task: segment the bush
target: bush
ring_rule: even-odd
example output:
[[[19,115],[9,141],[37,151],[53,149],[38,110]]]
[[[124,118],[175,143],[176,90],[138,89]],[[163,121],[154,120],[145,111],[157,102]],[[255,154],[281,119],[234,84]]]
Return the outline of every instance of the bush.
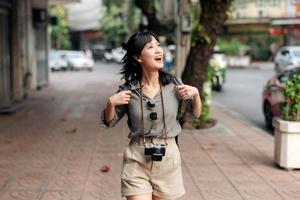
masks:
[[[300,74],[295,74],[291,80],[286,82],[285,85],[284,95],[285,97],[285,102],[281,105],[281,109],[282,117],[284,120],[291,121],[299,121],[300,123]]]
[[[246,53],[249,49],[249,47],[243,44],[240,40],[236,38],[232,38],[232,39],[228,41],[229,40],[220,39],[220,37],[217,41],[217,45],[220,49],[222,52],[223,50],[226,55],[236,56],[245,55]]]

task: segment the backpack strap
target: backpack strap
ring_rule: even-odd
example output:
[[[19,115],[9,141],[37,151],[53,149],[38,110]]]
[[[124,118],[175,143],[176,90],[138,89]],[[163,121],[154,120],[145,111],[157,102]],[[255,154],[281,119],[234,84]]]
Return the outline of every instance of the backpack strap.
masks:
[[[176,116],[177,121],[179,121],[181,125],[182,125],[180,121],[181,121],[180,118],[181,115],[183,115],[184,109],[182,109],[183,101],[181,98],[179,101],[178,108],[177,118]],[[181,81],[182,80],[174,76],[173,78],[173,82],[176,86],[181,85],[184,83]],[[178,138],[178,134],[176,137],[175,135],[175,140],[178,147],[179,147]]]

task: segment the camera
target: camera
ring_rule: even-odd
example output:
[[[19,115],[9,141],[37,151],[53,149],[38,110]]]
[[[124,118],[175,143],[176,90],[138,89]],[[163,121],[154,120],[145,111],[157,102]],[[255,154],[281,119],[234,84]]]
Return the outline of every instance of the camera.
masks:
[[[165,153],[166,149],[164,144],[159,144],[147,143],[149,144],[145,144],[145,150],[144,154],[146,155],[150,155],[151,156],[151,160],[154,161],[161,161],[163,156],[165,156]]]

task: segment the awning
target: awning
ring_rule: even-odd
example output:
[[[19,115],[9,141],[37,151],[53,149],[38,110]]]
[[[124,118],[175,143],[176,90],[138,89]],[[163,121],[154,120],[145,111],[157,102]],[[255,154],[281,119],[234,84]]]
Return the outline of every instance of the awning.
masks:
[[[239,19],[228,19],[225,23],[225,25],[239,25],[244,24],[242,25],[251,24],[268,24],[270,23],[270,19],[266,18],[243,18]]]
[[[300,24],[300,18],[294,18],[292,19],[275,19],[271,21],[271,25],[293,25]]]
[[[76,3],[77,2],[78,3],[82,0],[50,0],[48,1],[49,5],[58,5],[63,4]]]

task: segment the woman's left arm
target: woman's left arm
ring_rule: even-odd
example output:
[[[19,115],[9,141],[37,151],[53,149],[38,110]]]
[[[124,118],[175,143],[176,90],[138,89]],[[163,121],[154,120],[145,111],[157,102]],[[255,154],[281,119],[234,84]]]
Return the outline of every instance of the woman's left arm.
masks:
[[[181,99],[186,100],[193,98],[192,107],[192,112],[194,116],[198,117],[201,115],[202,105],[201,100],[198,89],[195,87],[188,85],[184,85],[178,85],[176,88],[177,91]]]

